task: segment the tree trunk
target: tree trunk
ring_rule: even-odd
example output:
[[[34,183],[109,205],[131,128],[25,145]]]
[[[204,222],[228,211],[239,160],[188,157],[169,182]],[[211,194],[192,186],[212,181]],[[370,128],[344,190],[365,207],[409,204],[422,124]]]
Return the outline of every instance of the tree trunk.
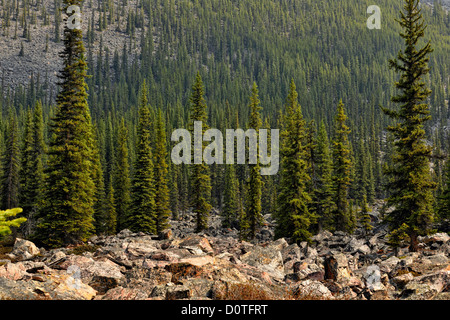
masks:
[[[419,248],[418,243],[418,237],[416,233],[414,231],[411,235],[410,233],[410,242],[409,251],[412,252],[418,252]]]

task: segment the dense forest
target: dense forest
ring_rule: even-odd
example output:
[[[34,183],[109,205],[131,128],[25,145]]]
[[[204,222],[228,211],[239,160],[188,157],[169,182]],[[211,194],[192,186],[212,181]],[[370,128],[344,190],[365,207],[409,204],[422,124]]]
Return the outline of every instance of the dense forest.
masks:
[[[50,9],[43,0],[0,0],[1,37],[17,37],[23,44],[19,56],[28,49],[34,24],[48,26],[47,45],[65,43],[59,59],[64,62],[57,88],[45,74],[31,74],[29,83],[11,89],[3,79],[1,86],[1,209],[23,208],[22,216],[28,219],[17,232],[52,246],[80,241],[93,234],[112,234],[124,228],[157,234],[170,226],[170,219],[179,219],[192,210],[197,216],[197,232],[207,228],[207,216],[213,209],[223,216],[223,227],[240,229],[242,239],[253,239],[266,214],[271,214],[278,222],[276,236],[303,241],[322,228],[352,232],[358,224],[370,228],[368,214],[371,206],[389,198],[388,204],[395,206],[394,188],[388,173],[397,146],[395,130],[387,130],[401,116],[388,111],[397,108],[392,99],[402,88],[393,86],[400,76],[387,61],[404,48],[401,24],[396,23],[405,1],[379,0],[377,4],[382,10],[381,30],[369,30],[366,25],[369,1],[257,0],[185,0],[53,1]],[[438,0],[432,5],[421,4],[423,19],[427,27],[416,46],[423,47],[430,40],[434,52],[428,51],[430,72],[423,72],[424,85],[432,91],[422,97],[429,107],[431,119],[419,123],[428,151],[431,198],[427,196],[435,218],[433,228],[448,229],[450,164],[447,160],[450,148],[448,129],[450,90],[450,16]],[[191,129],[192,121],[204,121],[203,129],[276,128],[281,130],[280,172],[273,176],[259,176],[260,165],[174,165],[170,157],[174,144],[169,137],[176,128]],[[82,15],[87,30],[75,31],[64,28],[64,7],[70,2],[90,10],[91,15]],[[111,29],[125,38],[119,49],[103,45],[103,34]],[[68,223],[63,216],[66,207],[71,207],[77,220]],[[78,136],[70,146],[64,138],[68,136]],[[76,98],[69,93],[72,87],[78,87]],[[66,158],[59,158],[62,149],[67,151]],[[75,51],[78,60],[69,55]],[[393,244],[402,237],[393,237]]]

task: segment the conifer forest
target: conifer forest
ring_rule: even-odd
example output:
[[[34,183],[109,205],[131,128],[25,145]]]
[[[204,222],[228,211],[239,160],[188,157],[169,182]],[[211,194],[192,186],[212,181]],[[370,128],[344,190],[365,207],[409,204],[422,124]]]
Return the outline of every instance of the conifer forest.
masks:
[[[306,260],[314,249],[325,268],[324,278],[329,279],[329,255],[319,253],[325,236],[363,239],[376,255],[421,254],[425,247],[442,251],[448,266],[450,247],[450,2],[446,0],[79,0],[0,0],[0,268],[7,262],[7,254],[25,239],[48,251],[63,248],[98,249],[106,240],[123,234],[141,235],[155,240],[211,236],[212,228],[216,238],[208,240],[217,255],[218,235],[228,235],[244,246],[281,242],[301,248]],[[400,299],[410,293],[395,280],[413,269],[388,276]],[[305,283],[288,277],[287,265],[299,259],[287,259],[283,250],[284,282]],[[217,284],[211,288],[212,298],[232,299],[230,292],[217,290]],[[166,289],[165,299],[186,299],[179,291]],[[360,292],[352,287],[355,297],[369,297],[367,280]],[[382,231],[386,246],[369,242]],[[447,274],[444,287],[437,294],[448,293],[450,280]],[[250,300],[268,299],[259,292]],[[431,247],[435,235],[445,238]],[[104,289],[91,283],[98,295]],[[114,263],[131,268],[122,261],[115,258]],[[164,269],[176,276],[171,264]],[[294,299],[304,291],[295,289]],[[248,247],[239,254],[249,255]],[[293,265],[296,275],[300,267]]]

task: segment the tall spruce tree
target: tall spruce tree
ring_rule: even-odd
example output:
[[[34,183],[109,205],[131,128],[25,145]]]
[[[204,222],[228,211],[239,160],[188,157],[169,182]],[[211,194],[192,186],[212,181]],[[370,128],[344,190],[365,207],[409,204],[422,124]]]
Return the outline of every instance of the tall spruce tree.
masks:
[[[130,192],[131,185],[130,180],[129,156],[128,145],[128,131],[126,127],[124,118],[122,118],[117,133],[117,137],[114,161],[112,175],[113,191],[114,189],[115,209],[117,218],[116,223],[117,231],[121,231],[124,227],[126,218],[127,218],[131,201]]]
[[[202,163],[191,165],[191,203],[193,210],[196,214],[196,232],[200,232],[206,229],[208,224],[208,217],[212,207],[210,203],[211,193],[211,180],[208,166],[202,161]],[[204,98],[204,89],[202,79],[198,71],[192,90],[190,100],[190,130],[192,134],[194,130],[194,122],[198,121],[202,121],[202,136],[208,129],[207,120],[208,122],[208,116],[206,111],[207,107]],[[203,151],[205,147],[204,143],[198,144],[193,143],[194,146],[193,151],[203,155]]]
[[[6,136],[6,144],[5,153],[3,156],[3,162],[2,193],[2,206],[4,210],[18,207],[19,199],[19,194],[20,178],[19,174],[20,168],[20,153],[19,136],[17,118],[15,114],[11,111],[9,118]]]
[[[312,207],[314,207],[314,212],[317,216],[318,228],[320,232],[323,228],[328,229],[333,225],[332,214],[334,197],[333,196],[333,183],[332,178],[333,164],[331,156],[330,145],[325,125],[323,121],[320,124],[319,128],[315,158],[316,187],[313,191],[312,200]]]
[[[170,206],[168,182],[168,167],[167,160],[166,137],[166,133],[165,122],[163,118],[161,109],[158,109],[155,137],[155,178],[155,206],[156,230],[158,234],[162,231],[170,227],[169,221],[170,217]]]
[[[39,202],[42,197],[42,190],[44,177],[43,170],[43,156],[46,150],[44,138],[42,106],[40,101],[36,101],[34,112],[29,111],[27,115],[27,120],[23,138],[22,161],[20,175],[20,205],[23,209],[22,215],[27,218],[26,223],[22,225],[22,232],[26,237],[32,234],[35,224],[35,219],[37,214]]]
[[[154,167],[151,143],[152,139],[151,120],[151,116],[147,98],[148,90],[145,80],[140,89],[140,101],[137,144],[136,147],[136,158],[134,168],[134,174],[132,179],[131,192],[131,204],[125,224],[125,227],[135,232],[141,231],[156,234],[155,190]]]
[[[332,143],[333,147],[333,185],[335,209],[333,213],[334,229],[338,231],[351,231],[352,219],[351,213],[349,209],[348,194],[351,181],[351,171],[352,167],[350,143],[349,142],[348,137],[350,130],[346,123],[347,117],[344,110],[344,105],[341,100],[338,105],[337,114],[335,121],[335,129],[334,138]]]
[[[446,162],[445,169],[445,181],[442,192],[439,196],[438,203],[438,214],[441,226],[444,230],[448,230],[450,226],[450,158],[448,158]]]
[[[259,146],[257,143],[256,150],[257,148],[256,157],[256,164],[249,164],[249,172],[247,197],[246,216],[248,223],[248,231],[247,238],[254,239],[256,235],[257,229],[262,223],[263,220],[261,212],[262,211],[261,202],[262,191],[263,183],[261,175],[261,170],[259,158]],[[248,127],[255,130],[257,135],[262,125],[260,113],[261,108],[260,103],[257,84],[254,81],[252,88],[252,93],[250,99],[250,105],[249,103],[250,113]]]
[[[394,209],[385,217],[390,227],[391,244],[397,246],[406,234],[409,239],[409,251],[418,251],[418,236],[429,232],[434,219],[433,206],[433,191],[435,184],[432,179],[429,167],[432,147],[427,145],[424,127],[425,123],[431,119],[429,107],[426,101],[432,92],[427,88],[424,77],[430,72],[428,65],[429,55],[433,50],[429,42],[419,48],[419,42],[424,36],[426,27],[422,17],[419,0],[405,0],[403,9],[400,13],[401,17],[398,21],[403,30],[399,35],[405,40],[405,48],[398,53],[397,58],[389,60],[389,66],[401,75],[395,86],[399,92],[391,98],[391,101],[399,105],[399,109],[391,109],[383,108],[384,112],[394,120],[395,124],[388,127],[394,138],[394,154],[386,173],[390,177],[386,187],[390,194],[387,203]]]
[[[297,242],[310,240],[311,234],[309,230],[310,226],[314,221],[314,217],[310,212],[308,206],[311,200],[311,198],[307,191],[307,185],[310,179],[308,172],[307,154],[306,123],[302,114],[301,107],[298,102],[298,95],[294,81],[292,79],[286,106],[286,112],[283,118],[284,126],[281,136],[282,140],[280,149],[282,158],[281,169],[281,173],[280,192],[278,200],[278,209],[275,216],[276,221],[275,238],[288,237]]]
[[[90,113],[87,101],[87,86],[85,81],[87,74],[87,66],[84,54],[85,50],[82,39],[82,31],[78,29],[69,29],[66,24],[64,28],[64,48],[60,55],[63,60],[63,68],[59,74],[60,84],[60,91],[57,97],[57,108],[50,124],[51,138],[49,148],[49,156],[44,189],[44,199],[36,234],[37,239],[49,246],[57,246],[84,241],[94,232],[93,219],[93,209],[95,189],[93,178],[96,171],[96,164],[93,149],[95,145]],[[81,5],[81,0],[65,0],[63,4],[63,13],[71,5]]]

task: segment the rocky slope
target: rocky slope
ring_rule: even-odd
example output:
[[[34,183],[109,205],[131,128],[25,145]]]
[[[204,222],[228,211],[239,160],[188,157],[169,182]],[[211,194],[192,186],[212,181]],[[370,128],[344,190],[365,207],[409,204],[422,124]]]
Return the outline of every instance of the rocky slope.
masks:
[[[172,221],[172,229],[165,232],[158,237],[124,230],[114,236],[91,238],[87,245],[74,248],[62,248],[49,250],[39,249],[29,241],[17,239],[13,250],[0,261],[0,299],[101,299],[105,300],[184,299],[354,299],[362,300],[397,299],[450,299],[450,238],[445,232],[421,238],[421,253],[409,253],[403,248],[396,257],[386,244],[386,233],[381,227],[367,238],[338,232],[333,234],[327,231],[322,232],[315,236],[312,244],[290,244],[284,239],[272,240],[272,227],[269,219],[254,243],[238,241],[236,230],[220,229],[220,218],[214,214],[210,220],[211,227],[203,234],[192,234],[194,220],[193,216],[186,216],[182,221]]]

